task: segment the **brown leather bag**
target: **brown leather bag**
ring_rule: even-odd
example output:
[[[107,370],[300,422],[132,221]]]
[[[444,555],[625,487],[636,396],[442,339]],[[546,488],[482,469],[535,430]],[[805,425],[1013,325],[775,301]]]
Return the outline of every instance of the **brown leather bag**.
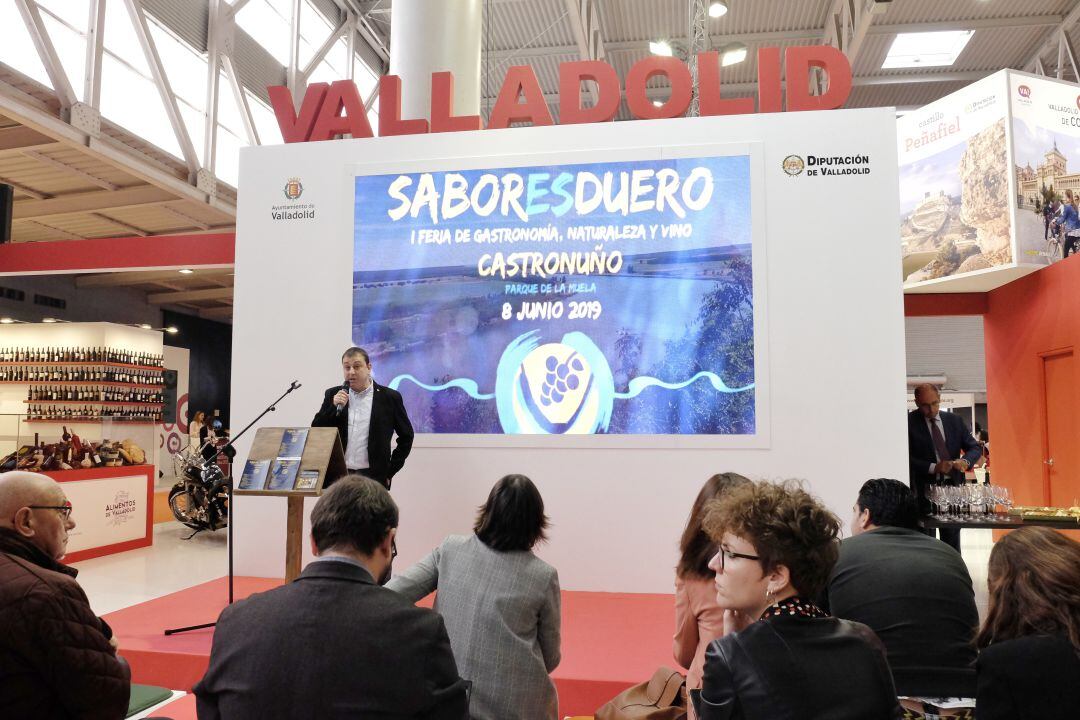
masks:
[[[650,681],[633,686],[622,692],[599,709],[594,716],[595,720],[684,720],[687,715],[684,692],[685,678],[680,672],[668,667],[661,667],[654,674]]]

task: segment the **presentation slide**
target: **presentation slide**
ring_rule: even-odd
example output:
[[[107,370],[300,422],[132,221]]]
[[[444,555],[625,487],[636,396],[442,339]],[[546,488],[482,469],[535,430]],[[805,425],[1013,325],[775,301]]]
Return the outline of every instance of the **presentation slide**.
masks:
[[[401,392],[416,432],[484,434],[613,434],[754,436],[757,426],[751,192],[751,154],[609,162],[355,175],[352,341],[370,351],[375,380]]]

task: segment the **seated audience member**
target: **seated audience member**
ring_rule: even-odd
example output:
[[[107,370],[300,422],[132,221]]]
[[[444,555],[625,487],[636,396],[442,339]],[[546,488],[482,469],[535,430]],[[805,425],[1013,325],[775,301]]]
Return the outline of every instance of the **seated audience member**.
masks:
[[[985,621],[976,639],[980,652],[977,664],[978,684],[976,710],[976,720],[1074,720],[1080,713],[1080,544],[1050,528],[1037,526],[1018,528],[996,542],[991,552],[988,571],[989,607]]]
[[[755,482],[731,489],[725,497],[710,504],[703,527],[720,549],[709,565],[716,573],[717,603],[725,609],[723,637],[712,642],[707,650],[702,691],[692,694],[700,720],[799,718],[803,720],[892,720],[902,717],[882,644],[867,626],[827,616],[811,599],[821,595],[837,557],[840,520],[795,483]]]
[[[675,591],[676,630],[673,641],[673,654],[677,662],[687,670],[686,687],[688,691],[700,689],[706,649],[711,641],[721,636],[723,627],[723,609],[716,601],[715,573],[709,568],[709,562],[717,551],[716,543],[712,541],[702,527],[707,503],[724,495],[730,488],[750,482],[747,478],[735,473],[721,473],[711,477],[701,489],[694,502],[680,542],[680,559],[676,570]],[[692,720],[696,717],[692,705],[688,709],[688,718]]]
[[[340,720],[362,718],[463,720],[468,717],[467,683],[459,678],[442,618],[430,610],[419,608],[377,584],[390,571],[399,510],[386,490],[373,480],[353,475],[340,479],[320,497],[311,514],[311,544],[316,557],[292,583],[239,601],[223,610],[217,622],[208,670],[195,689],[199,720],[262,720],[269,717],[296,720]]]
[[[411,603],[438,589],[434,607],[444,618],[461,675],[473,683],[470,703],[472,720],[555,720],[558,709],[557,692],[549,674],[560,663],[560,588],[556,570],[533,554],[532,547],[543,538],[548,523],[542,498],[534,484],[524,475],[510,474],[497,481],[479,512],[472,536],[450,536],[428,556],[387,584]]]
[[[838,561],[831,574],[825,604],[833,616],[862,623],[875,632],[885,647],[898,694],[914,697],[901,703],[916,712],[926,712],[919,698],[975,697],[975,649],[973,643],[979,620],[971,578],[960,554],[947,544],[923,534],[918,528],[918,508],[914,492],[905,484],[893,479],[871,479],[860,488],[851,525],[852,536],[841,543]]]
[[[110,628],[92,612],[87,597],[75,579],[77,571],[59,562],[65,554],[69,531],[75,527],[71,508],[60,485],[45,475],[19,471],[0,474],[0,671],[0,718],[46,720],[76,718],[83,720],[117,720],[125,717],[130,691],[130,673],[126,662],[118,656]]]

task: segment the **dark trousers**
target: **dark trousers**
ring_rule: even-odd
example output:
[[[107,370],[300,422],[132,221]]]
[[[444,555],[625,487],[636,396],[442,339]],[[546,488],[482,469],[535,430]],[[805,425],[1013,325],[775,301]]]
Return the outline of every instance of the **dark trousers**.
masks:
[[[1068,257],[1070,253],[1077,254],[1077,242],[1080,238],[1066,235],[1063,250],[1063,258]]]
[[[961,552],[960,541],[960,528],[924,528],[923,533],[931,537],[939,537],[944,542],[954,548],[957,552]]]
[[[347,470],[349,474],[358,474],[374,480],[382,485],[389,491],[390,489],[390,480],[387,478],[380,477],[375,474],[368,468],[352,469],[351,468]]]

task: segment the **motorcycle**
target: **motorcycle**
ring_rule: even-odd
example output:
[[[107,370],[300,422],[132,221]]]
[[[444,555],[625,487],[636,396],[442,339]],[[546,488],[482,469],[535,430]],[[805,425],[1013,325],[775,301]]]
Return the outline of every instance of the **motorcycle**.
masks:
[[[198,449],[189,448],[176,456],[175,461],[176,475],[180,478],[170,490],[168,498],[169,506],[176,520],[196,531],[184,539],[190,539],[200,532],[225,528],[229,523],[228,479],[216,463],[205,461]]]

